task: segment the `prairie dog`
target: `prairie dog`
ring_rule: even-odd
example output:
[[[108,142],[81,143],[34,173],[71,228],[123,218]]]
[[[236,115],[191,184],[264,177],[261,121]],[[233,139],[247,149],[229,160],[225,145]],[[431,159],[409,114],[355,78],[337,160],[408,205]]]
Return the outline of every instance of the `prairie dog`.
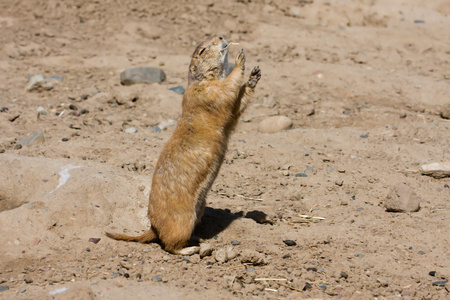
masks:
[[[223,37],[217,36],[201,44],[195,50],[189,67],[188,86],[183,96],[182,105],[182,115],[174,132],[161,153],[154,172],[149,199],[148,216],[152,227],[145,233],[136,237],[119,234],[105,233],[108,237],[119,240],[133,241],[145,243],[160,240],[165,250],[173,254],[188,255],[198,252],[198,247],[184,248],[191,237],[195,227],[201,221],[206,205],[205,198],[221,167],[227,148],[229,138],[241,114],[245,109],[257,83],[261,77],[259,66],[253,69],[248,80],[244,83],[245,56],[242,48],[236,58],[234,70],[225,78],[228,61],[228,43]]]

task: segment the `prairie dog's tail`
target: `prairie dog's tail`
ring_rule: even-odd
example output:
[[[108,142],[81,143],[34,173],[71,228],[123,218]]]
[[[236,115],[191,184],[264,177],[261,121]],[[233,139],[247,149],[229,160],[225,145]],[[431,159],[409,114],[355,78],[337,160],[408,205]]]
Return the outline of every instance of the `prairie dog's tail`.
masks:
[[[152,242],[156,240],[158,238],[157,235],[151,227],[147,232],[139,236],[134,237],[123,234],[116,234],[105,232],[106,236],[113,239],[120,240],[138,242],[143,243]]]

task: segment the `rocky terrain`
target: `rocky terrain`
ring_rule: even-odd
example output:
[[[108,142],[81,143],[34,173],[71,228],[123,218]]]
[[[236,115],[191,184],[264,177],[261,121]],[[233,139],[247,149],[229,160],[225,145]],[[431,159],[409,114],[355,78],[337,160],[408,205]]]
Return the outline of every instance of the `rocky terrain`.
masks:
[[[0,299],[378,299],[445,299],[449,297],[450,257],[450,171],[450,3],[444,0],[352,1],[323,0],[251,1],[126,1],[110,0],[28,1],[0,2]],[[195,233],[204,239],[201,253],[188,257],[169,255],[157,244],[124,243],[106,238],[104,231],[140,234],[150,225],[146,215],[152,172],[162,148],[170,137],[181,112],[182,91],[186,88],[189,59],[197,44],[219,33],[229,41],[239,43],[230,47],[230,63],[242,47],[247,56],[247,71],[259,64],[263,74],[252,101],[232,137],[226,159],[208,197],[206,213]],[[142,66],[148,83],[129,83],[120,75],[123,71]],[[441,172],[429,171],[424,165],[438,162]]]

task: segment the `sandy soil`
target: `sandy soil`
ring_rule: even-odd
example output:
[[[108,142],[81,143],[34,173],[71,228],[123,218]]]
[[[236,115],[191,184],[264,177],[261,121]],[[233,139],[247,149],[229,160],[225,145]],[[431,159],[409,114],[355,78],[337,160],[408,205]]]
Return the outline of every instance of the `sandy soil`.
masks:
[[[309,299],[444,299],[449,297],[450,255],[450,178],[437,179],[419,174],[418,168],[425,163],[450,161],[450,121],[441,117],[450,107],[450,3],[446,0],[312,1],[119,1],[52,0],[40,1],[0,1],[0,108],[0,191],[0,298],[5,299],[200,299],[271,299],[288,298]],[[232,59],[241,46],[247,54],[247,70],[259,64],[263,75],[252,102],[232,138],[224,165],[208,197],[206,214],[196,233],[214,248],[212,256],[177,257],[164,252],[159,245],[118,242],[104,237],[105,230],[138,234],[147,228],[146,210],[152,172],[161,149],[173,132],[173,126],[158,133],[149,127],[180,116],[181,96],[168,88],[186,86],[188,65],[196,43],[220,33],[229,41],[241,43],[230,50]],[[399,183],[408,185],[421,200],[419,212],[401,213],[387,212],[383,203],[393,187]],[[160,84],[120,86],[119,73],[136,65],[160,67],[167,73],[167,80]],[[293,122],[292,129],[271,134],[258,132],[258,123],[272,115],[288,116]],[[29,76],[39,73],[49,78],[52,90],[25,91]],[[20,148],[18,141],[39,130],[43,132],[44,141]],[[216,262],[215,255],[224,251],[230,256],[226,262]],[[129,127],[137,128],[136,134],[123,131]],[[47,114],[37,114],[40,106]],[[96,245],[90,238],[101,238]]]

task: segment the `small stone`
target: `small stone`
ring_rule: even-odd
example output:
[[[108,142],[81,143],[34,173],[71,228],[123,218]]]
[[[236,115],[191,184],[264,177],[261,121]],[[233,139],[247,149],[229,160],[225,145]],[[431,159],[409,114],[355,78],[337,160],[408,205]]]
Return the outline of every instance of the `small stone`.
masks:
[[[9,290],[9,286],[0,286],[0,292],[3,292]]]
[[[41,74],[37,74],[29,77],[29,79],[25,89],[27,92],[36,91],[50,90],[53,88],[53,84],[51,82],[47,82],[45,78]]]
[[[283,259],[287,259],[292,257],[291,256],[290,254],[286,254],[282,256]]]
[[[69,109],[74,110],[78,110],[77,106],[73,104],[70,104],[69,107]]]
[[[226,262],[228,258],[227,257],[227,253],[225,249],[220,248],[215,251],[214,256],[215,260],[220,263],[224,263]]]
[[[138,131],[137,128],[133,127],[128,128],[124,129],[124,132],[127,133],[133,134],[137,132]]]
[[[435,281],[437,282],[433,282],[432,285],[435,286],[444,287],[447,282],[448,284],[448,281]]]
[[[162,131],[161,130],[159,127],[155,126],[150,126],[149,129],[153,131],[158,133]]]
[[[240,245],[240,241],[236,240],[234,240],[230,243],[235,246]]]
[[[86,248],[86,251],[89,252],[90,252],[90,248]]]
[[[303,288],[304,291],[312,289],[312,285],[308,282],[305,282],[305,284]]]
[[[417,19],[413,21],[415,22],[414,23],[418,24],[425,23],[425,21],[423,20]]]
[[[364,254],[361,253],[354,255],[359,258],[363,258],[364,256]]]
[[[337,186],[342,186],[343,184],[343,180],[336,180],[335,183]]]
[[[342,271],[340,273],[340,278],[348,279],[346,278],[348,278],[348,274],[346,272]]]
[[[170,91],[174,91],[176,93],[181,95],[184,94],[185,90],[182,86],[177,86],[175,87],[169,88]]]
[[[299,173],[295,174],[295,177],[308,177],[308,175],[304,173]]]
[[[158,128],[160,128],[160,130],[164,130],[171,127],[175,127],[177,123],[175,120],[171,119],[168,119],[163,121],[158,124]]]
[[[441,118],[446,119],[450,119],[450,105],[445,105],[447,106],[442,107],[440,111],[440,114]]]
[[[431,271],[430,270],[429,275],[434,277],[436,275],[436,271]]]
[[[283,242],[288,246],[293,246],[297,245],[295,241],[291,240],[284,240]]]
[[[89,238],[88,242],[92,242],[92,243],[96,244],[102,239],[100,238]]]
[[[10,110],[6,107],[0,107],[0,112],[7,112]]]
[[[137,67],[135,68],[128,69],[120,73],[120,80],[122,85],[130,85],[138,83],[147,83],[145,84],[154,83],[160,83],[166,80],[166,75],[162,69],[154,67]]]
[[[200,248],[199,252],[200,258],[207,257],[205,256],[210,256],[212,253],[213,249],[211,245],[207,243],[202,243],[201,245],[200,243]]]
[[[360,138],[365,139],[363,138],[368,138],[369,134],[367,132],[366,134],[362,134],[361,133]]]
[[[424,255],[425,255],[425,252],[421,250],[417,252],[419,253],[417,254]]]
[[[267,264],[263,255],[260,253],[253,250],[247,249],[248,250],[244,250],[241,254],[241,263],[250,263],[254,265],[263,265]]]
[[[65,142],[69,141],[69,139],[67,138],[62,138],[62,141]]]
[[[158,276],[155,276],[151,278],[151,281],[160,282],[162,281],[162,278]]]
[[[450,162],[444,162],[442,163],[434,163],[423,165],[421,166],[419,170],[422,174],[423,175],[427,175],[437,179],[445,178],[446,177],[450,177]]]
[[[285,116],[272,116],[260,122],[258,126],[258,131],[262,133],[273,133],[281,131],[290,129],[293,125],[293,121],[289,118]]]
[[[29,136],[18,141],[17,144],[23,147],[24,146],[30,146],[34,144],[39,143],[44,141],[44,136],[42,131],[38,130]]]
[[[317,268],[313,267],[308,267],[306,270],[308,271],[317,272]]]
[[[389,194],[388,194],[384,203],[387,212],[417,212],[420,208],[420,200],[412,188],[411,188],[405,184],[399,184],[395,185]]]
[[[47,115],[47,111],[41,106],[40,105],[37,109],[37,111],[39,115]]]
[[[81,115],[89,113],[89,110],[87,109],[83,109],[79,111],[80,116]]]
[[[232,249],[227,249],[227,256],[228,260],[231,260],[237,257],[238,253],[230,247]]]
[[[24,277],[24,281],[28,284],[32,283],[33,281],[33,280],[29,274],[26,274]]]

